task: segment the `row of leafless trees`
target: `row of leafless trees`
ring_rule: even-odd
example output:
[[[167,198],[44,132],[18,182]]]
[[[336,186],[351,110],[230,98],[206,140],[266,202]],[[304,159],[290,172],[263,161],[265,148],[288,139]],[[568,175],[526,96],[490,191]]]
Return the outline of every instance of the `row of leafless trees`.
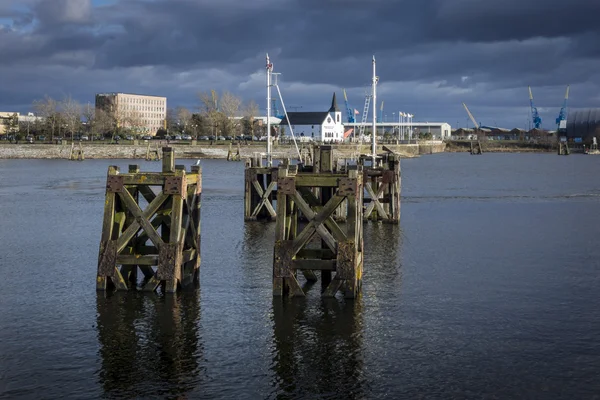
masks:
[[[56,138],[72,138],[76,135],[84,133],[92,135],[101,135],[112,131],[116,124],[116,118],[100,110],[96,110],[91,104],[83,105],[76,101],[70,96],[66,96],[60,101],[46,95],[43,99],[36,100],[32,103],[35,114],[38,118],[33,121],[26,121],[20,122],[19,127],[20,132],[35,135],[47,135],[52,141]]]
[[[196,114],[184,107],[177,107],[168,111],[167,116],[167,127],[170,133],[174,132],[189,133],[193,136],[228,136],[249,135],[254,136],[257,132],[256,119],[259,114],[259,106],[252,100],[244,104],[241,98],[227,91],[220,94],[214,90],[198,93],[199,105]]]
[[[140,115],[136,112],[129,112],[125,115],[118,115],[118,112],[108,113],[89,103],[83,105],[68,95],[61,100],[46,96],[33,102],[33,108],[37,119],[20,123],[19,130],[22,134],[45,135],[52,140],[56,138],[72,138],[76,135],[85,133],[91,136],[138,135],[143,133],[144,124]],[[204,135],[215,136],[259,135],[261,128],[257,127],[256,118],[259,114],[259,106],[252,100],[245,104],[238,96],[226,91],[221,94],[214,90],[206,92],[198,92],[199,103],[196,112],[181,106],[167,110],[166,130],[158,135],[181,133],[189,134],[195,137]]]

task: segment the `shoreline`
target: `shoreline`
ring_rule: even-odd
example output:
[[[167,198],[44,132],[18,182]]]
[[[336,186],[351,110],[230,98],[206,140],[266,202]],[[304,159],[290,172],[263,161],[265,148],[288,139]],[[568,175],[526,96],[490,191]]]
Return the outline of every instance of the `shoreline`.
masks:
[[[71,152],[71,144],[18,144],[2,143],[0,147],[0,159],[69,159]],[[161,147],[160,143],[142,144],[120,144],[88,143],[82,142],[81,147],[84,152],[85,159],[145,159],[148,149],[155,150]],[[425,141],[414,144],[390,144],[384,146],[392,151],[397,152],[403,158],[417,157],[421,155],[448,152],[470,152],[470,142],[457,142]],[[170,146],[174,148],[177,158],[184,159],[226,159],[230,148],[229,143],[219,144],[183,144],[171,143]],[[525,152],[545,153],[557,151],[552,144],[516,143],[504,143],[496,142],[482,142],[483,152],[504,152],[508,153]],[[365,144],[361,146],[346,144],[334,145],[334,157],[339,158],[349,158],[354,157],[358,154],[370,154],[370,144]],[[252,158],[255,154],[266,152],[264,143],[258,144],[243,144],[239,146],[240,158]],[[285,145],[273,146],[273,157],[278,158],[295,158],[297,153],[294,145]],[[303,153],[309,152],[309,145],[303,144],[300,148]],[[237,153],[239,147],[235,144],[231,146],[233,154]],[[384,152],[381,144],[377,151]],[[76,143],[75,150],[80,147]]]

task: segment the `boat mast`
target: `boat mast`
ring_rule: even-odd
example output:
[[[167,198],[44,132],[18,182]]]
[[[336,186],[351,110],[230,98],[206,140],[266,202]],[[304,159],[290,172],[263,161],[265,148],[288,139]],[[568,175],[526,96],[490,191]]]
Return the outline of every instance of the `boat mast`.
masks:
[[[267,81],[267,166],[272,166],[271,145],[272,145],[271,140],[271,76],[273,68],[273,65],[270,61],[269,57],[267,52],[266,59]]]
[[[376,118],[377,108],[376,87],[378,82],[378,78],[376,75],[376,60],[373,54],[372,63],[372,71],[373,69],[372,78],[372,93],[373,105],[372,110],[373,114],[372,127],[372,149],[373,167],[375,166],[376,156],[377,154],[376,149],[376,129],[377,125]]]

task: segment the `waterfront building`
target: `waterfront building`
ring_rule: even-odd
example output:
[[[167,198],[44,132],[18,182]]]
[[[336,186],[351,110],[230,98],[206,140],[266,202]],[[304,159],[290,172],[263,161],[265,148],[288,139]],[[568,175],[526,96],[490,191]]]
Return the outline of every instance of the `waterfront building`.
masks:
[[[593,108],[591,109],[572,110],[568,113],[566,134],[567,138],[576,142],[581,142],[591,144],[594,137],[600,138],[600,108]]]
[[[334,92],[331,106],[329,110],[324,112],[288,112],[286,117],[281,120],[280,127],[287,127],[289,122],[293,129],[295,137],[309,137],[322,142],[340,142],[344,140],[344,126],[342,122],[342,117],[341,112],[337,105],[336,96]]]
[[[144,134],[155,135],[159,129],[165,128],[167,108],[167,98],[158,96],[121,93],[103,93],[96,95],[95,104],[97,110],[102,110],[116,120],[117,128],[124,128],[133,130],[136,134]]]
[[[20,113],[16,112],[0,112],[0,135],[6,134],[10,128],[12,124],[18,124],[19,116],[20,118]]]

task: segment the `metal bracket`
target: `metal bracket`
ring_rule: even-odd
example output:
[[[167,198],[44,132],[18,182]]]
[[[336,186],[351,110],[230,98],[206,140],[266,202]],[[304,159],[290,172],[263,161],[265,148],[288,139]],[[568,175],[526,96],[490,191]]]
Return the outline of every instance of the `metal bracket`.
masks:
[[[119,193],[124,191],[124,189],[123,176],[115,175],[110,175],[107,177],[107,181],[106,188],[107,192],[115,193]]]
[[[185,177],[181,176],[169,176],[165,178],[165,182],[163,192],[168,195],[177,195],[186,196],[186,187],[187,185]]]
[[[296,191],[295,182],[295,178],[293,177],[282,177],[277,179],[277,192],[286,195],[294,195],[295,191]]]
[[[358,183],[356,178],[350,178],[344,177],[339,179],[338,186],[339,195],[344,196],[352,195],[356,195],[358,191]]]

